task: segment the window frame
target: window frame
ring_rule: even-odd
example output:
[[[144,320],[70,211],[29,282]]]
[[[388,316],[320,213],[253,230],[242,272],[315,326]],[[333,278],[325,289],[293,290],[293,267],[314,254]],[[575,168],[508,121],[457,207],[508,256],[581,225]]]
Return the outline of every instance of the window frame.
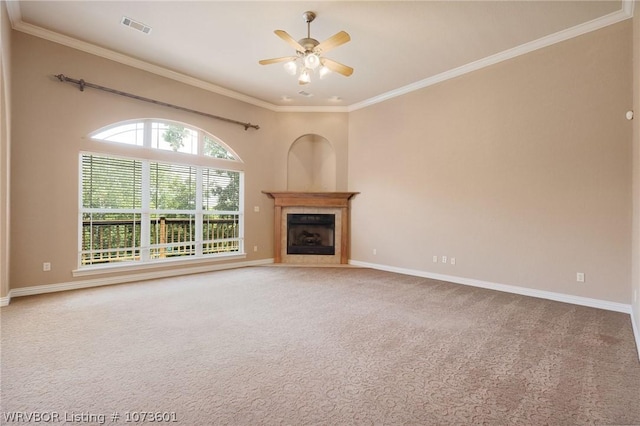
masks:
[[[153,124],[158,123],[168,125],[177,125],[189,130],[197,133],[197,148],[195,153],[191,153],[180,151],[176,152],[182,155],[185,155],[229,161],[236,163],[243,163],[241,157],[226,143],[219,138],[201,129],[190,124],[173,120],[154,118],[145,118],[141,119],[136,119],[126,120],[104,126],[90,133],[87,137],[93,141],[122,146],[128,146],[142,148],[147,148],[155,151],[172,152],[158,147],[154,147],[152,137],[154,129]],[[136,124],[143,124],[142,134],[143,132],[142,143],[141,145],[98,138],[96,136],[102,133],[121,127]],[[232,158],[222,158],[213,156],[205,155],[205,139],[208,138],[225,149]]]
[[[79,151],[78,216],[78,240],[77,269],[72,272],[74,277],[97,273],[135,270],[173,265],[183,265],[235,258],[245,258],[244,229],[245,215],[244,200],[245,178],[242,161],[236,153],[216,136],[188,124],[165,119],[139,119],[123,121],[106,126],[92,133],[89,137],[99,147]],[[83,207],[83,158],[87,155],[136,161],[140,161],[143,168],[141,190],[142,204],[141,209],[100,209]],[[139,259],[120,261],[108,261],[103,263],[83,264],[83,216],[87,213],[119,213],[133,214],[140,219],[140,247],[134,247],[130,250],[140,249]],[[194,208],[189,210],[175,209],[150,209],[150,176],[152,163],[194,168],[196,176],[196,202]],[[157,224],[152,218],[163,214],[189,215],[195,222],[195,229],[188,243],[194,246],[194,254],[162,258],[152,258],[151,251],[162,247],[151,240],[151,228]],[[229,211],[207,210],[203,203],[203,173],[214,173],[225,172],[238,173],[238,210]],[[176,124],[197,132],[198,136],[198,147],[197,154],[192,154],[155,148],[151,146],[149,124],[158,122],[169,124]],[[215,215],[222,216],[226,214],[235,226],[233,237],[227,240],[237,244],[237,250],[205,253],[203,249],[205,244],[221,241],[212,239],[207,240],[203,234],[204,220]],[[94,138],[93,136],[112,128],[144,121],[145,128],[143,146]],[[204,155],[204,138],[208,138],[227,150],[233,159]],[[164,243],[165,248],[175,243]],[[135,151],[131,151],[128,147],[134,147]],[[92,247],[88,252],[96,252]],[[132,222],[136,227],[134,218]]]

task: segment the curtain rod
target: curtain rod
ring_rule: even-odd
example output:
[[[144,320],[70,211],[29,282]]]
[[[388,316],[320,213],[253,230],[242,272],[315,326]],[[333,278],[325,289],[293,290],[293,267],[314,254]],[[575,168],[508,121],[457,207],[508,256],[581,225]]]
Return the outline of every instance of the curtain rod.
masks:
[[[142,101],[151,103],[184,111],[231,123],[241,125],[247,130],[250,128],[259,129],[259,125],[237,121],[235,120],[226,118],[176,105],[148,98],[117,90],[91,83],[87,82],[82,79],[78,80],[64,76],[63,74],[55,75],[61,82],[67,82],[79,85],[80,91],[84,91],[84,87],[88,87],[127,97]]]

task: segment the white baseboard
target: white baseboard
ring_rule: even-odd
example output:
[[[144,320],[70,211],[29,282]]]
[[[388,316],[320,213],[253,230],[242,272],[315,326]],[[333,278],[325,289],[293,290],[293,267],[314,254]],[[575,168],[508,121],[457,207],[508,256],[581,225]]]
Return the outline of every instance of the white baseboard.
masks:
[[[353,265],[386,271],[432,279],[494,290],[562,302],[566,303],[624,313],[631,314],[631,305],[571,295],[503,284],[494,283],[485,281],[454,276],[433,273],[424,271],[394,267],[386,265],[376,264],[354,260],[348,262]]]
[[[252,266],[256,266],[272,264],[274,259],[262,259],[254,261],[248,261],[190,267],[148,272],[144,273],[122,275],[114,277],[89,279],[46,285],[34,286],[12,289],[6,297],[0,298],[0,306],[7,306],[10,302],[12,298],[17,297],[34,295],[102,286],[154,279],[208,272]]]
[[[353,260],[349,260],[350,265],[427,278],[528,296],[624,313],[628,313],[631,317],[632,327],[639,359],[640,359],[640,331],[637,325],[640,321],[640,312],[636,312],[631,305],[576,296],[484,281],[397,267]],[[91,279],[71,282],[12,289],[6,297],[0,297],[0,307],[8,306],[12,297],[17,297],[86,288],[168,277],[244,267],[273,264],[274,259],[265,259],[261,260],[240,262],[184,268],[135,274],[124,275],[115,277]]]
[[[635,309],[632,309],[631,314],[631,318],[632,326],[636,344],[636,348],[638,352],[638,357],[640,361],[640,330],[638,329],[638,325],[640,322],[640,312]]]
[[[631,322],[639,360],[640,360],[640,331],[637,326],[640,322],[640,312],[634,309],[631,305],[559,293],[501,284],[447,275],[432,273],[424,271],[401,268],[353,260],[349,260],[349,264],[356,266],[365,267],[391,272],[449,282],[517,294],[545,299],[589,307],[629,314]]]

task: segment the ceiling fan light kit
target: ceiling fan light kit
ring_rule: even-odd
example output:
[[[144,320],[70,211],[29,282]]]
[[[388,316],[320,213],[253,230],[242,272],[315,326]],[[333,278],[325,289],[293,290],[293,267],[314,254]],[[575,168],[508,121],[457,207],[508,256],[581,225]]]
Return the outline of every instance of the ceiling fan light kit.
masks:
[[[351,37],[345,31],[341,31],[321,43],[310,37],[310,23],[315,19],[316,15],[314,12],[308,11],[303,13],[303,17],[307,25],[307,37],[296,41],[289,34],[282,30],[274,30],[275,34],[296,49],[296,56],[292,56],[269,59],[258,61],[262,65],[266,65],[283,62],[286,72],[292,75],[298,75],[298,81],[300,85],[311,83],[311,77],[317,69],[319,76],[322,79],[332,71],[348,77],[353,73],[353,68],[347,66],[322,56],[322,54],[349,41]]]

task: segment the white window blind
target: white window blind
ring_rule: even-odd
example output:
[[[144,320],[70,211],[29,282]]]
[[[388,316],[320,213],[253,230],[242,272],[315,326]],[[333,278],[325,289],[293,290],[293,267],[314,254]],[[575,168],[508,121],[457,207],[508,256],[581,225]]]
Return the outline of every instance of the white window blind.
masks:
[[[132,159],[114,158],[96,155],[82,155],[81,199],[80,265],[88,265],[106,263],[116,260],[129,261],[140,258],[142,202],[142,161]]]
[[[115,157],[99,154],[81,153],[80,247],[79,254],[79,266],[84,267],[125,262],[140,262],[161,261],[174,258],[212,256],[243,252],[242,172],[216,169],[199,166],[158,162],[142,159]]]
[[[150,184],[151,194],[150,205],[151,209],[163,210],[195,210],[196,198],[196,167],[189,166],[155,163],[151,163],[150,168]]]
[[[106,157],[94,155],[87,155],[82,158],[83,180],[83,207],[87,208],[110,209],[130,209],[141,208],[142,163],[138,160]]]

